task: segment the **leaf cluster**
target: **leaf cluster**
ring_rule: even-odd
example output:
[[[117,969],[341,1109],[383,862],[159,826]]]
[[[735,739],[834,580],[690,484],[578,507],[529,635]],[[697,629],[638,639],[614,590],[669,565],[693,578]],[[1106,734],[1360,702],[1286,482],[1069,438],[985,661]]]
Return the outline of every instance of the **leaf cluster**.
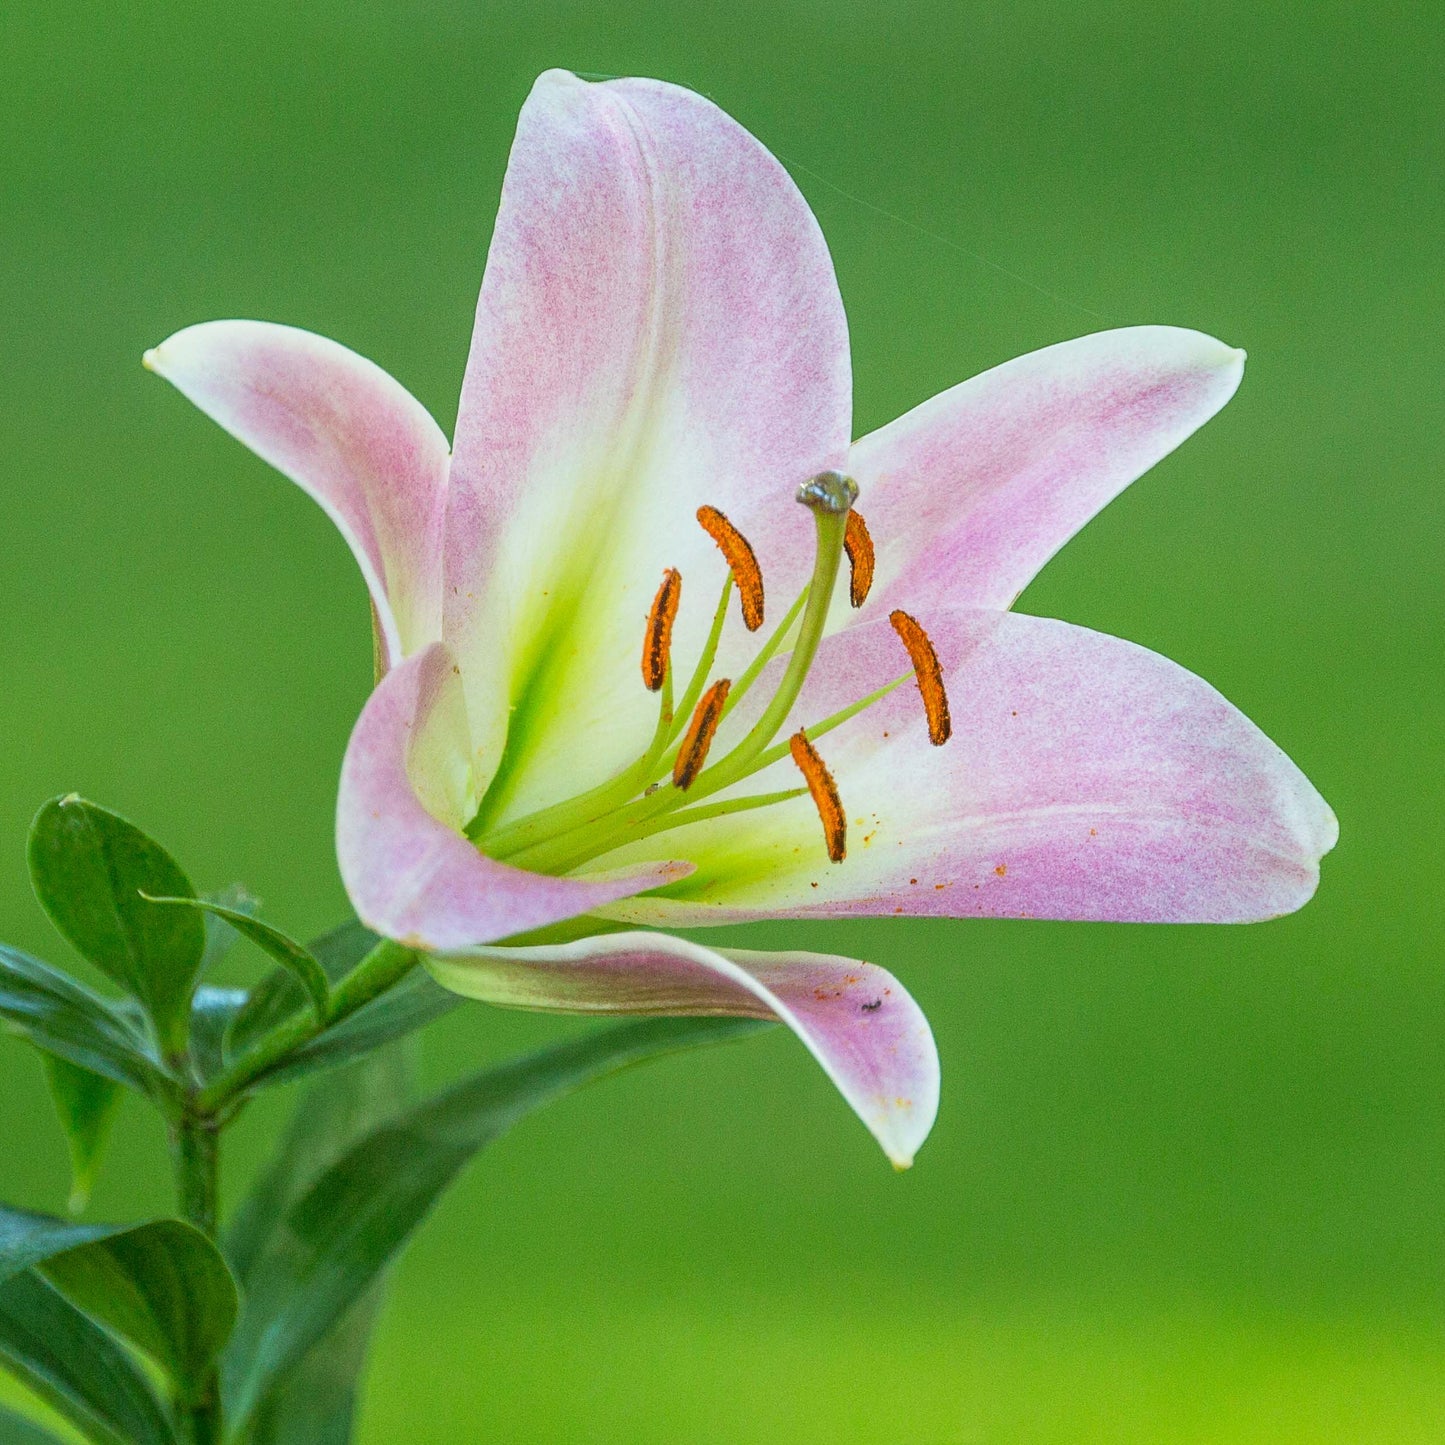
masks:
[[[106,995],[60,968],[0,944],[0,1023],[40,1051],[73,1164],[72,1214],[85,1209],[119,1100],[128,1091],[158,1109],[172,1137],[183,1217],[118,1224],[82,1223],[0,1205],[0,1361],[87,1440],[107,1445],[342,1445],[351,1438],[360,1376],[389,1266],[473,1155],[529,1112],[607,1073],[667,1051],[744,1035],[766,1025],[744,1019],[644,1020],[612,1026],[463,1079],[428,1099],[414,1098],[407,1037],[463,1002],[440,988],[411,956],[352,921],[304,946],[257,917],[257,903],[238,888],[204,898],[162,846],[120,816],[73,795],[47,802],[33,823],[28,853],[36,893],[61,935],[116,988]],[[278,1147],[223,1230],[216,1225],[215,1164],[218,1137],[257,1089],[308,1079]],[[250,988],[219,987],[205,979],[238,937],[253,943],[274,965]],[[0,1445],[55,1445],[43,1427],[0,1408]]]

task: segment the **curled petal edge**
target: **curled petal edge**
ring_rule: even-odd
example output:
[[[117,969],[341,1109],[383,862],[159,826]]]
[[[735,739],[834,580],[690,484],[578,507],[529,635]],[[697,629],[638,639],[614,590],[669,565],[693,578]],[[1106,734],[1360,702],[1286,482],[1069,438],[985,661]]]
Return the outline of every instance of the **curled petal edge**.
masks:
[[[830,954],[712,949],[659,932],[622,932],[553,945],[518,948],[478,948],[425,960],[437,982],[457,994],[503,1006],[567,1013],[751,1017],[781,1020],[802,1041],[898,1169],[908,1168],[932,1127],[938,1109],[940,1069],[933,1035],[921,1008],[897,979],[876,965]]]

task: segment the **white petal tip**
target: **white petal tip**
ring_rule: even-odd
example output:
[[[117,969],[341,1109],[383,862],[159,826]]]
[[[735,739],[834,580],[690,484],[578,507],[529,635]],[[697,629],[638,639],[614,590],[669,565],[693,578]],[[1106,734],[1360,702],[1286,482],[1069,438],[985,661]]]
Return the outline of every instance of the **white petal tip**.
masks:
[[[908,1156],[890,1156],[890,1161],[895,1172],[902,1173],[909,1171],[914,1165],[914,1156]]]
[[[149,348],[142,354],[142,365],[146,370],[154,372],[158,371],[159,353],[159,348]]]

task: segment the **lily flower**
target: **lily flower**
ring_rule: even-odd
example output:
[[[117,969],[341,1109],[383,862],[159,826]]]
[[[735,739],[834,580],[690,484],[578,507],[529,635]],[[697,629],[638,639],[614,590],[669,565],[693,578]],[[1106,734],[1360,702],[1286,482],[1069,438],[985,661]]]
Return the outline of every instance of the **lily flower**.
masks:
[[[1331,811],[1288,757],[1206,683],[1157,654],[1097,632],[1008,610],[1031,576],[1092,515],[1217,411],[1239,384],[1244,354],[1197,332],[1155,325],[1109,331],[1043,349],[964,382],[854,443],[848,330],[831,260],[814,217],[782,166],[745,130],[697,93],[647,79],[588,83],[559,70],[541,76],[521,112],[478,304],[453,444],[397,380],[334,341],[276,324],[228,320],[186,328],[146,355],[148,366],[321,503],[358,558],[373,604],[382,677],[355,727],[341,773],[337,843],[342,876],[358,915],[372,930],[422,951],[443,985],[493,1003],[558,1011],[774,1016],[794,1029],[898,1166],[908,1165],[936,1115],[940,1071],[927,1020],[901,983],[877,964],[829,955],[710,947],[660,931],[760,919],[878,915],[1227,922],[1283,915],[1309,899],[1337,830]]]

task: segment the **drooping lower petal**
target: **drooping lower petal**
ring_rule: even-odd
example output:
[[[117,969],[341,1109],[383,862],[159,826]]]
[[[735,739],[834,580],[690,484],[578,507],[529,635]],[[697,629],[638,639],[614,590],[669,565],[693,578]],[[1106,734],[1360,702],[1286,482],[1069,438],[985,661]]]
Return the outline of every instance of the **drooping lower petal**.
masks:
[[[547,947],[478,949],[426,962],[438,982],[457,993],[501,1005],[561,1012],[692,1016],[725,1015],[780,1019],[803,1041],[897,1167],[907,1167],[933,1125],[939,1098],[939,1061],[929,1025],[917,1003],[891,974],[872,964],[826,954],[711,949],[662,933],[615,933]]]
[[[311,495],[339,528],[360,565],[377,612],[390,664],[440,638],[441,614],[441,542],[449,453],[447,440],[420,402],[378,366],[335,342],[293,327],[236,319],[186,327],[146,354],[145,365],[171,382],[200,409]]]
[[[1196,331],[1164,326],[1139,326],[1089,335],[1016,358],[937,395],[854,445],[847,466],[861,485],[862,504],[877,543],[877,578],[866,616],[929,598],[956,605],[1007,608],[1051,556],[1106,504],[1216,413],[1231,398],[1242,377],[1244,354]]]
[[[614,852],[603,863],[637,863],[661,844],[696,864],[696,872],[662,896],[629,901],[602,911],[623,921],[680,927],[768,916],[921,915],[1192,922],[1250,921],[1294,911],[1313,895],[1320,859],[1337,839],[1336,819],[1309,781],[1279,748],[1208,684],[1167,659],[1127,642],[1066,623],[1011,613],[957,610],[930,617],[930,632],[951,700],[953,736],[943,747],[932,747],[917,689],[908,684],[822,740],[849,820],[847,857],[831,867],[818,843],[817,818],[807,799],[700,822]],[[899,643],[886,620],[861,625],[825,640],[789,727],[825,717],[906,670]],[[748,780],[746,791],[765,792],[787,779],[789,764],[782,762]]]
[[[662,863],[591,876],[551,878],[486,859],[460,831],[475,809],[465,700],[457,668],[444,645],[436,644],[392,669],[372,694],[352,734],[343,766],[338,806],[337,841],[342,878],[360,920],[379,934],[421,949],[450,950],[493,941],[570,918],[635,892],[672,882],[689,872],[687,864]]]
[[[722,509],[742,529],[764,508],[795,569],[775,578],[788,599],[806,577],[812,529],[790,498],[799,481],[843,459],[850,437],[850,376],[846,324],[828,252],[814,218],[784,169],[756,140],[700,94],[657,82],[633,79],[593,84],[555,70],[540,77],[520,115],[483,283],[458,420],[448,519],[445,638],[464,662],[481,780],[492,779],[506,734],[506,758],[487,804],[492,822],[596,782],[632,757],[650,729],[655,706],[638,684],[634,660],[657,579],[670,566],[686,580],[672,648],[683,676],[700,648],[724,571],[714,546],[693,518],[704,503]],[[726,673],[734,641],[725,636],[719,668]],[[758,556],[772,583],[768,548]]]

